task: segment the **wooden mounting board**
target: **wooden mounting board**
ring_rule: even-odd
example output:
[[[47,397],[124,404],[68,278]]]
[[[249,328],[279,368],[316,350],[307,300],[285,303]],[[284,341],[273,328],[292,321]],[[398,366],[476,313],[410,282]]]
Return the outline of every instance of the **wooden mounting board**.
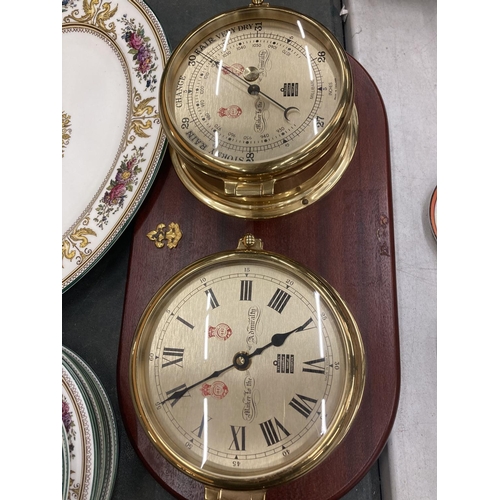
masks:
[[[359,63],[350,57],[354,78],[355,98],[359,119],[359,136],[357,148],[350,166],[334,189],[321,200],[294,214],[266,221],[252,221],[230,217],[209,208],[194,198],[180,182],[167,154],[153,187],[136,218],[130,259],[117,369],[120,408],[127,432],[137,452],[153,476],[176,498],[188,500],[203,500],[205,488],[169,464],[151,444],[135,414],[129,383],[129,358],[134,333],[141,315],[151,298],[164,282],[195,260],[216,252],[235,249],[239,238],[249,231],[263,240],[265,249],[286,255],[325,277],[348,304],[360,328],[367,355],[367,380],[361,407],[350,431],[339,447],[322,463],[305,476],[285,485],[268,490],[266,500],[338,499],[357,484],[377,459],[386,442],[395,418],[399,396],[400,370],[389,144],[387,120],[382,99],[373,81]],[[172,222],[179,223],[183,236],[176,249],[158,248],[146,235],[161,223],[168,225]]]

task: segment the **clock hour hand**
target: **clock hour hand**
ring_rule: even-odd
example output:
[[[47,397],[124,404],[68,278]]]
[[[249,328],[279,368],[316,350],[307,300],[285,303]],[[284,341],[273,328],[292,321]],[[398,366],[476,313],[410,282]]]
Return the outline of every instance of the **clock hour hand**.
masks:
[[[294,333],[305,330],[306,328],[313,320],[312,318],[309,318],[304,324],[291,331],[283,333],[277,333],[273,335],[270,342],[262,347],[258,348],[248,356],[249,359],[253,357],[261,354],[267,349],[272,346],[278,347],[282,346],[288,337]]]

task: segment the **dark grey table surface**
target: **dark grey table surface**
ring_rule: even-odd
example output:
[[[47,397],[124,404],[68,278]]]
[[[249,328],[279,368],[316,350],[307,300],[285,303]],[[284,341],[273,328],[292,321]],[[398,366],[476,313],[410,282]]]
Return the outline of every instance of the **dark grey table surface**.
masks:
[[[119,436],[119,462],[112,500],[168,500],[173,498],[149,473],[131,445],[121,418],[117,392],[116,375],[117,357],[125,292],[130,246],[132,242],[134,218],[128,227],[95,266],[68,290],[62,295],[62,343],[83,358],[96,373],[108,394],[115,413]],[[245,6],[247,2],[239,0],[146,0],[155,14],[163,28],[172,51],[189,32],[210,17],[231,9]],[[269,2],[274,6],[283,6],[299,11],[321,22],[344,44],[343,22],[340,16],[341,0],[313,0],[306,2],[295,0]],[[381,500],[379,467],[377,462],[355,488],[344,496],[342,500]]]

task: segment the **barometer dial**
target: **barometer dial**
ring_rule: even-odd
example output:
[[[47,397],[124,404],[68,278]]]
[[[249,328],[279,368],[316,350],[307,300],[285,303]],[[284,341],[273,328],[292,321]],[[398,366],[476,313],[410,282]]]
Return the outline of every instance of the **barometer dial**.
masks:
[[[254,218],[267,218],[286,214],[304,207],[320,198],[333,187],[349,164],[357,142],[357,113],[354,105],[351,70],[347,56],[338,41],[322,26],[308,17],[288,9],[254,6],[225,13],[206,22],[186,38],[173,53],[163,75],[161,86],[161,118],[169,137],[174,165],[181,179],[192,193],[211,207],[231,215]]]
[[[180,65],[173,78],[176,90],[173,109],[175,125],[183,140],[201,153],[236,164],[238,169],[253,171],[263,169],[262,163],[279,160],[296,152],[313,141],[334,116],[339,104],[340,70],[334,63],[324,44],[308,34],[307,39],[300,21],[293,25],[273,20],[255,21],[243,24],[235,23],[205,37],[189,55],[185,64]]]

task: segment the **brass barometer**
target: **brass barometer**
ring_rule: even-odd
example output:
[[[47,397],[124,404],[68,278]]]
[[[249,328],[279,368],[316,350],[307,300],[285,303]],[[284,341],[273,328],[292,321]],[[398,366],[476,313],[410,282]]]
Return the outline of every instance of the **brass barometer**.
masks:
[[[296,211],[318,200],[333,188],[351,161],[357,142],[357,111],[354,105],[352,76],[348,58],[341,45],[327,29],[309,17],[288,9],[273,7],[254,0],[250,6],[221,14],[202,24],[181,42],[170,58],[162,77],[160,96],[160,111],[162,122],[168,136],[172,160],[177,173],[190,192],[207,205],[223,213],[244,218],[262,219],[280,216]]]
[[[320,463],[343,439],[351,426],[361,402],[365,381],[365,357],[362,339],[355,321],[346,304],[327,282],[298,263],[278,254],[263,250],[262,243],[251,235],[244,235],[236,250],[209,255],[182,270],[161,287],[143,313],[134,336],[130,358],[130,380],[133,403],[139,420],[156,449],[185,474],[205,484],[205,499],[265,499],[266,489],[299,477]]]

